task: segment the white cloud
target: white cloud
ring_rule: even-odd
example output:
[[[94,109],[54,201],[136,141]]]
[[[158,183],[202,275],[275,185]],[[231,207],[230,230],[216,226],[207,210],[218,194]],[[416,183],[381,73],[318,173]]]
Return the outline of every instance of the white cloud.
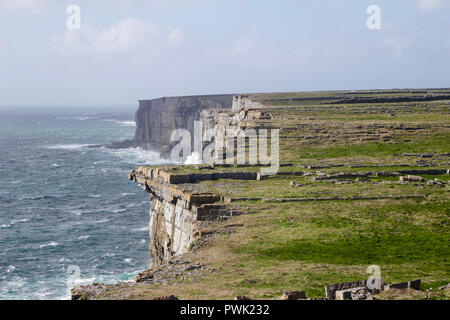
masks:
[[[436,11],[442,8],[445,4],[446,0],[417,0],[416,3],[419,10],[424,13],[427,13]]]
[[[123,54],[141,51],[149,55],[157,55],[166,47],[179,44],[182,40],[183,35],[180,29],[172,30],[168,35],[164,35],[160,28],[155,24],[132,17],[130,17],[104,29],[97,29],[82,25],[81,30],[67,30],[63,38],[54,38],[54,44],[63,54],[72,55],[109,54]]]
[[[50,0],[0,0],[0,13],[6,13],[29,14],[36,13],[40,12],[49,1]]]

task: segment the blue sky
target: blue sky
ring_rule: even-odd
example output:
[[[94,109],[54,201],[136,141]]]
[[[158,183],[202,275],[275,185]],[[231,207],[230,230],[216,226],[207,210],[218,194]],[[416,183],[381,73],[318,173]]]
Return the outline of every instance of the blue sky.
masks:
[[[347,89],[442,87],[450,87],[450,0],[309,0],[135,0],[131,1],[117,0],[0,0],[0,106],[45,106],[54,107],[75,106],[129,106],[134,108],[137,100],[162,96],[200,94]],[[381,8],[381,30],[370,30],[366,27],[367,7],[374,4]],[[81,30],[68,30],[66,9],[72,3],[81,8]]]

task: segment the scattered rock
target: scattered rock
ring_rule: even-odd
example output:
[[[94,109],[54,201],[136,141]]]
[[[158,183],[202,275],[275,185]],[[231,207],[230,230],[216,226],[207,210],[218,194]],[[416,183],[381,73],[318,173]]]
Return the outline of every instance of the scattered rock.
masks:
[[[362,288],[353,289],[351,292],[351,299],[354,300],[373,300],[373,297],[371,292],[368,288],[364,287]]]
[[[106,288],[107,290],[107,285],[100,283],[92,283],[94,284],[83,286],[75,286],[75,287],[71,289],[71,299],[74,300],[87,300],[102,293]]]
[[[400,182],[404,183],[405,182],[423,182],[424,180],[424,178],[420,176],[409,175],[407,176],[402,176],[399,178]]]
[[[437,177],[435,180],[431,180],[427,181],[427,185],[430,186],[437,186],[442,187],[443,185],[443,184]]]
[[[181,258],[175,258],[163,264],[156,264],[151,268],[138,273],[134,279],[134,284],[161,284],[165,285],[177,281],[181,278],[194,278],[203,276],[206,273],[211,273],[211,268],[205,265],[192,263],[191,260]]]
[[[444,291],[450,290],[450,283],[449,283],[446,285],[438,288],[441,290],[446,290]]]
[[[251,299],[245,296],[237,296],[233,299],[236,300],[240,301],[243,300],[241,301],[246,300],[251,300]]]
[[[336,292],[339,291],[358,288],[365,287],[367,286],[367,280],[361,280],[359,281],[349,282],[334,284],[332,284],[325,286],[326,299],[332,300],[336,299]]]
[[[258,281],[259,280],[253,279],[243,279],[242,282],[244,284],[256,284]]]
[[[279,298],[278,296],[278,300],[297,300],[306,299],[306,295],[304,291],[286,291],[288,292],[284,292]]]
[[[353,288],[342,290],[340,290],[336,291],[336,300],[373,300],[373,296],[372,295],[371,290],[366,287],[356,287],[358,288]]]
[[[420,290],[420,288],[421,280],[419,279],[411,281],[398,283],[390,284],[384,287],[384,289],[385,291],[393,289],[405,289],[412,288],[410,289]]]
[[[179,300],[176,296],[172,295],[168,295],[170,296],[163,296],[154,298],[151,300],[166,301],[175,300]]]
[[[402,153],[402,156],[413,157],[426,158],[430,158],[434,156],[434,154],[432,153],[419,153],[415,154],[407,153]]]
[[[348,300],[352,299],[351,294],[354,289],[355,288],[351,288],[349,289],[341,290],[337,290],[335,293],[335,299],[338,300]]]

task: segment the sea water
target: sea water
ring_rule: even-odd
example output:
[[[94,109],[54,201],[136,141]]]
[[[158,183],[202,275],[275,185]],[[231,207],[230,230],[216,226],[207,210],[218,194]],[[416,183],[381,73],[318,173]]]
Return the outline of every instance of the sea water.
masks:
[[[90,145],[103,144],[132,138],[136,129],[132,113],[36,114],[4,114],[0,113],[0,299],[69,299],[71,285],[95,282],[113,283],[120,281],[131,281],[136,273],[148,267],[148,222],[149,202],[146,193],[134,182],[127,180],[127,174],[137,165],[166,163],[157,153],[140,149],[111,150],[106,148],[89,148]]]

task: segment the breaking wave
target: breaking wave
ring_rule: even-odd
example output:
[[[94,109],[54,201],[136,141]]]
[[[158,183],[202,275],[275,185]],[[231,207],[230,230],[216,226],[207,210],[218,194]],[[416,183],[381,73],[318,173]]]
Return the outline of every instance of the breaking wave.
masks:
[[[109,121],[114,122],[122,126],[129,127],[136,127],[136,122],[131,120],[127,120],[123,121],[112,119],[106,119],[103,121]]]
[[[77,150],[85,148],[91,146],[90,144],[58,144],[60,145],[56,145],[48,146],[49,149],[53,149],[70,150]]]

